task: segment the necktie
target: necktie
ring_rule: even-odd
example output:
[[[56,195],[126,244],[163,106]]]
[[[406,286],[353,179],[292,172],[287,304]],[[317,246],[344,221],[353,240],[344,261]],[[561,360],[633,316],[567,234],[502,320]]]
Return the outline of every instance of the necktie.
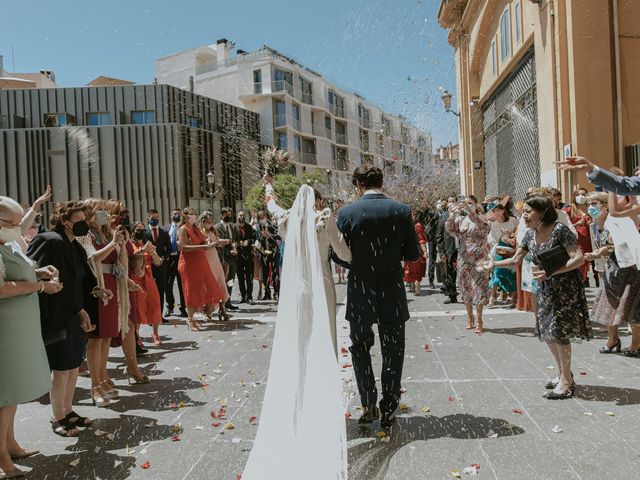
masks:
[[[157,244],[158,236],[158,227],[153,227],[152,230],[152,235],[154,245],[156,242]]]
[[[172,224],[170,232],[171,237],[172,251],[173,253],[177,252],[177,236],[176,234],[177,228],[175,224]]]

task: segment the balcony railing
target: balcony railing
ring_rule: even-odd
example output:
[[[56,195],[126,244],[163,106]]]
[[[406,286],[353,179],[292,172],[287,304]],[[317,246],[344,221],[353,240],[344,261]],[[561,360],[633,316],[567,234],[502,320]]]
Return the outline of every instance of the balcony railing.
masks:
[[[369,119],[361,117],[359,118],[360,124],[363,128],[370,129],[371,127],[371,123],[370,119]]]
[[[263,92],[263,86],[262,82],[256,82],[258,83],[254,83],[254,94],[262,94]]]
[[[292,125],[293,129],[298,130],[296,131],[301,131],[301,128],[300,119],[294,117],[292,121]]]
[[[304,103],[308,104],[313,105],[313,97],[312,93],[304,92],[303,92],[301,96],[301,101]]]
[[[347,136],[346,134],[336,133],[335,139],[336,137],[336,143],[344,145],[347,145]]]
[[[336,116],[343,118],[345,118],[344,107],[338,107],[334,104],[329,103],[329,111]]]
[[[314,165],[317,164],[317,158],[315,153],[301,153],[301,163],[310,165]]]
[[[331,140],[332,138],[332,130],[326,127],[325,125],[321,124],[313,124],[312,127],[312,131],[313,135],[318,136],[323,136]]]
[[[275,114],[274,117],[274,126],[275,128],[282,127],[286,127],[287,125],[287,119],[286,114]]]
[[[292,84],[284,80],[276,80],[272,81],[272,92],[278,92],[285,91],[291,95],[293,96],[294,88]]]

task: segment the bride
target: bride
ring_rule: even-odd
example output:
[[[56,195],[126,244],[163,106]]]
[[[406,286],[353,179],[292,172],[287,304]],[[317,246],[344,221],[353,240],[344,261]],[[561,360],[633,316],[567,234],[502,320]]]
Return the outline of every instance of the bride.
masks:
[[[301,187],[291,209],[287,211],[277,206],[268,175],[265,179],[267,207],[278,221],[279,231],[285,242],[281,290],[270,368],[258,432],[248,462],[242,475],[243,480],[261,480],[275,478],[282,480],[347,480],[347,447],[342,388],[336,356],[336,294],[329,262],[330,246],[343,261],[351,261],[351,253],[338,229],[331,211],[321,209],[321,196],[306,184]]]

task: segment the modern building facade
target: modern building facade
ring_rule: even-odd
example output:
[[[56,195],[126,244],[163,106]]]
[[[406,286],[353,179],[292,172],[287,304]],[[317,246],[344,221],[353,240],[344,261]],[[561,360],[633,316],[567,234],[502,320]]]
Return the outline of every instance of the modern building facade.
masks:
[[[192,206],[200,210],[211,208],[218,211],[222,204],[239,208],[247,191],[260,177],[258,140],[260,131],[258,114],[167,85],[135,85],[129,86],[0,90],[0,194],[9,196],[24,204],[30,204],[50,183],[54,201],[94,197],[119,199],[125,202],[135,218],[142,219],[149,208],[158,208],[166,221],[171,208]],[[215,183],[211,185],[206,176],[214,173]]]
[[[458,104],[460,111],[461,178],[463,191],[478,195],[504,193],[522,197],[528,187],[535,185],[559,186],[566,194],[578,184],[586,184],[585,176],[558,172],[553,163],[570,153],[586,156],[605,166],[618,166],[630,172],[634,152],[640,155],[640,44],[640,2],[612,0],[442,0],[438,17],[441,26],[449,30],[449,41],[454,48],[456,57]]]
[[[356,166],[366,162],[373,162],[392,174],[396,169],[418,167],[431,161],[431,136],[408,123],[404,118],[386,113],[360,96],[335,86],[319,74],[277,51],[266,46],[254,52],[239,51],[233,57],[234,44],[222,38],[214,45],[199,47],[157,59],[157,81],[193,91],[259,113],[261,121],[261,142],[265,145],[275,145],[292,153],[297,173],[310,168],[326,169],[331,179],[339,181]]]

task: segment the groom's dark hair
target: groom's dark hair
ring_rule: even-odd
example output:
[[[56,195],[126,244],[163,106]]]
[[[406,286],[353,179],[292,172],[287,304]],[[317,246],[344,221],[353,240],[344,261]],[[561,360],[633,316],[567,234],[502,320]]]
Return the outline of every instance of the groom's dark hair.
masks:
[[[374,188],[381,188],[383,184],[383,173],[381,169],[371,164],[366,164],[358,167],[354,170],[352,177],[352,182],[354,186],[359,186],[365,189]]]

